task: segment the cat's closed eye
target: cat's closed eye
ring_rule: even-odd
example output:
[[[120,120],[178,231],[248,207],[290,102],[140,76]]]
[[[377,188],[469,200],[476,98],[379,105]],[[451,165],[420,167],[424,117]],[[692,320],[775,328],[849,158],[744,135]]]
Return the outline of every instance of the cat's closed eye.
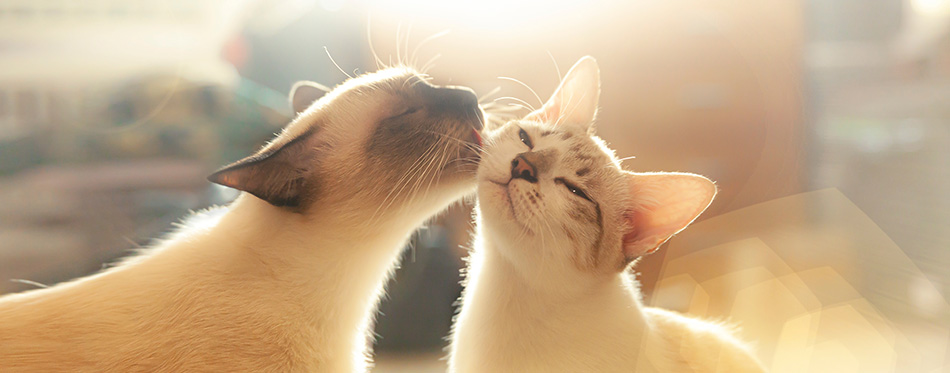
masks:
[[[520,139],[529,149],[533,149],[533,145],[529,136],[525,130],[524,129],[520,129],[519,131],[519,135]]]
[[[417,112],[421,109],[417,106],[410,106],[408,107],[407,107],[401,112],[393,116],[394,118],[412,114]]]
[[[555,181],[563,185],[573,194],[586,200],[593,202],[591,198],[581,189],[575,185],[562,178],[555,179]]]

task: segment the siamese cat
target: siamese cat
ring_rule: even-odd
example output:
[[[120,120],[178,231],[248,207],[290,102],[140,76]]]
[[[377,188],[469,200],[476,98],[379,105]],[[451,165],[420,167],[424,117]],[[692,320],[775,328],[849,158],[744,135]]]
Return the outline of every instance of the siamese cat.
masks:
[[[477,175],[477,231],[465,288],[450,347],[450,372],[759,372],[764,370],[749,349],[724,327],[668,311],[642,306],[638,285],[628,269],[637,258],[652,252],[699,216],[712,201],[718,189],[706,177],[684,173],[635,173],[622,170],[616,156],[592,131],[600,92],[599,68],[593,58],[584,57],[569,71],[551,98],[539,110],[492,131],[487,137]]]
[[[399,254],[413,231],[424,221],[474,189],[474,174],[484,116],[471,89],[432,85],[410,68],[390,68],[348,80],[314,102],[319,86],[298,82],[291,95],[298,116],[272,141],[255,154],[221,169],[208,178],[213,182],[244,191],[228,208],[198,215],[161,244],[98,274],[51,287],[0,297],[0,371],[7,372],[353,372],[366,371],[370,361],[367,335],[376,305]]]

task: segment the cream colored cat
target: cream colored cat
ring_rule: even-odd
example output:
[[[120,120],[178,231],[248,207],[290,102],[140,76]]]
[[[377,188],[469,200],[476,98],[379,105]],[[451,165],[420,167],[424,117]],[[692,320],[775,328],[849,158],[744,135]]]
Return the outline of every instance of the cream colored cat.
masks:
[[[364,372],[369,363],[367,336],[375,306],[401,249],[416,226],[474,188],[474,164],[483,118],[473,93],[468,89],[432,86],[411,69],[393,68],[349,80],[310,106],[316,85],[298,85],[292,95],[299,116],[273,141],[256,154],[214,173],[209,180],[247,192],[226,208],[191,221],[163,243],[102,273],[59,285],[0,298],[0,372]]]
[[[623,171],[611,150],[592,131],[600,90],[599,68],[593,58],[584,57],[571,69],[555,93],[541,109],[494,131],[487,142],[478,173],[478,232],[451,345],[450,372],[758,372],[764,370],[749,349],[721,326],[663,310],[643,307],[636,282],[627,270],[636,259],[651,252],[690,223],[707,208],[716,193],[716,186],[703,176],[681,173],[634,173]]]

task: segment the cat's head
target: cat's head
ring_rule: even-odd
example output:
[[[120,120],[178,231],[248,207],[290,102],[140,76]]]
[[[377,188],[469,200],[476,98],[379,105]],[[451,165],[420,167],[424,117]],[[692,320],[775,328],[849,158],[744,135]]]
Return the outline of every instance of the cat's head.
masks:
[[[682,173],[635,173],[623,170],[613,153],[600,138],[594,135],[592,125],[596,115],[600,90],[599,68],[593,58],[586,57],[578,61],[543,107],[519,120],[511,121],[488,135],[478,174],[478,198],[482,224],[489,236],[497,241],[501,254],[530,276],[550,279],[552,271],[580,273],[614,274],[623,270],[636,258],[654,251],[669,238],[683,229],[704,211],[716,193],[716,186],[704,176]]]
[[[256,153],[223,168],[209,177],[212,182],[238,189],[285,210],[305,214],[319,207],[366,220],[367,213],[380,214],[398,211],[402,213],[431,214],[472,189],[483,125],[483,115],[474,93],[469,88],[432,85],[422,75],[409,68],[390,68],[350,79],[325,94],[319,85],[305,82],[296,84],[291,94],[291,101],[297,116],[276,138]]]

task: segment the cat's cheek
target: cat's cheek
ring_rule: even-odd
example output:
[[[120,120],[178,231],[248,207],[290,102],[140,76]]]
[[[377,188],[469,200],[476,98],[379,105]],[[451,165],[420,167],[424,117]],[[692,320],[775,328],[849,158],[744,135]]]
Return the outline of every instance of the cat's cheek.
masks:
[[[510,202],[506,188],[491,181],[484,181],[479,184],[477,193],[481,210],[488,218],[495,219],[502,218],[509,219],[513,218],[511,211]]]

